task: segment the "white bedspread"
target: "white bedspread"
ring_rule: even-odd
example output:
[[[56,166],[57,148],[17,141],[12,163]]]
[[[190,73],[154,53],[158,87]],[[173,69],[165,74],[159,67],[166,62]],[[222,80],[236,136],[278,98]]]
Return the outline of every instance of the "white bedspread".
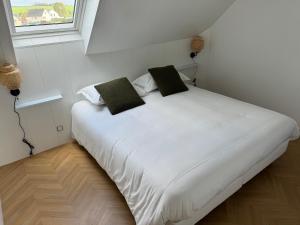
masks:
[[[144,98],[146,105],[112,116],[106,107],[93,106],[84,100],[73,105],[72,114],[72,131],[74,136],[89,152],[117,185],[119,189],[124,196],[135,218],[137,225],[162,225],[169,221],[176,222],[190,218],[217,194],[268,154],[284,141],[297,138],[299,134],[299,130],[295,121],[281,114],[200,89],[189,86],[190,91],[163,98],[159,92],[155,92]]]

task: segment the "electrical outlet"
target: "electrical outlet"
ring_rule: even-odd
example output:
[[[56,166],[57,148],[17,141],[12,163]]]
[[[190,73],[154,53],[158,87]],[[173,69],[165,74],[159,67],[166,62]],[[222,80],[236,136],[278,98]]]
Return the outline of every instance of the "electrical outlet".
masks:
[[[58,125],[56,128],[57,132],[62,132],[64,129],[63,125]]]

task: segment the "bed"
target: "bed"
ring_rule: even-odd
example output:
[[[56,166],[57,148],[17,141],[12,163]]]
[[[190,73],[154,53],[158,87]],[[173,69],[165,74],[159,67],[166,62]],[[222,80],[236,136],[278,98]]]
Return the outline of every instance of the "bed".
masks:
[[[95,106],[86,101],[75,103],[72,109],[72,132],[74,137],[96,160],[115,183],[125,198],[134,217],[137,225],[193,225],[240,188],[245,183],[279,157],[286,151],[289,141],[299,137],[299,130],[296,122],[287,116],[224,96],[201,89],[189,86],[189,91],[173,95],[163,98],[159,92],[155,91],[144,97],[145,105],[129,110],[117,115],[112,116],[106,107]]]

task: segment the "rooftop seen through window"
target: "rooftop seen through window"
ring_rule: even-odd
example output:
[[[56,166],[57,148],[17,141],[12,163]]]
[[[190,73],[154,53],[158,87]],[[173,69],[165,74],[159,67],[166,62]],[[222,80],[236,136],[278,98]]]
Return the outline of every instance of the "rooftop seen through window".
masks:
[[[13,18],[14,26],[17,27],[36,26],[45,25],[64,24],[73,23],[75,14],[76,4],[76,0],[10,0],[10,4]]]

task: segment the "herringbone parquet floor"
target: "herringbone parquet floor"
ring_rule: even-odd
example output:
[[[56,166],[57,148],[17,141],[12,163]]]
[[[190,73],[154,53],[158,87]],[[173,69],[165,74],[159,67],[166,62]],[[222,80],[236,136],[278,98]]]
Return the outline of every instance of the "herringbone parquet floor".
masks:
[[[72,143],[37,155],[30,159],[26,159],[0,168],[0,195],[3,207],[5,225],[134,225],[134,220],[124,200],[115,186],[93,159],[80,147],[76,143]],[[291,143],[287,153],[247,184],[238,192],[217,208],[196,225],[300,225],[300,140]]]

